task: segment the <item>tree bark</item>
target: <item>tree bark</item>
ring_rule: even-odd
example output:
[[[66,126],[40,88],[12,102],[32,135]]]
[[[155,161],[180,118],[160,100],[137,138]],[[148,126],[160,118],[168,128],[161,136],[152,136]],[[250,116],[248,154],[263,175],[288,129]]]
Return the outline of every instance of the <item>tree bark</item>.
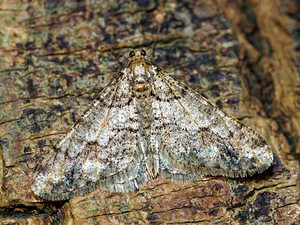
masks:
[[[158,224],[162,223],[171,224],[189,223],[208,224],[214,223],[223,224],[296,224],[300,222],[299,192],[300,117],[299,80],[299,18],[300,6],[297,1],[271,0],[259,0],[171,1],[167,2],[159,1],[101,1],[94,3],[75,1],[3,1],[0,6],[1,41],[0,62],[0,217],[1,223],[36,224]],[[62,202],[45,201],[34,196],[30,189],[30,177],[39,155],[54,145],[91,104],[105,85],[120,68],[120,63],[132,48],[143,48],[152,53],[159,65],[173,76],[189,85],[223,110],[263,135],[274,151],[274,161],[270,169],[261,174],[242,179],[231,179],[223,177],[206,177],[190,183],[177,184],[160,177],[150,182],[138,191],[126,193],[110,193],[100,189],[88,194]]]

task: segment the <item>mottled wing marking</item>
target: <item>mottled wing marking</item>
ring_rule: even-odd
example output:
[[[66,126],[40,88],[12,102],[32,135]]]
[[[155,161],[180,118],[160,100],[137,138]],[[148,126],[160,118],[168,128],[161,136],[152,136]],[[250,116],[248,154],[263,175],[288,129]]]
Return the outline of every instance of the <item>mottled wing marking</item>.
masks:
[[[208,175],[220,175],[232,177],[242,177],[263,171],[270,166],[273,159],[271,150],[265,141],[251,129],[238,122],[227,115],[190,88],[186,87],[169,76],[160,72],[156,77],[154,84],[154,96],[152,102],[155,121],[151,129],[160,131],[155,134],[160,146],[160,153],[161,171],[167,176],[175,178],[177,177],[186,179],[188,176],[193,177]]]
[[[45,159],[41,162],[37,166],[32,177],[32,189],[36,195],[46,199],[56,200],[57,199],[68,199],[77,194],[83,194],[91,191],[101,186],[111,191],[127,191],[136,188],[147,180],[147,176],[144,173],[144,167],[142,158],[137,149],[138,141],[138,119],[135,110],[132,88],[127,76],[124,75],[115,80],[103,90],[91,109],[75,125],[57,145],[52,153],[47,154]]]
[[[178,82],[163,72],[151,61],[147,57],[145,51],[130,52],[130,57],[120,76],[115,79],[101,92],[99,97],[92,107],[44,159],[37,166],[32,176],[32,189],[36,195],[46,199],[55,200],[68,199],[74,195],[87,193],[99,187],[112,191],[123,192],[136,189],[150,180],[158,176],[160,172],[171,179],[183,181],[207,175],[220,175],[232,177],[242,177],[263,171],[270,166],[273,159],[272,152],[264,140],[252,130],[227,115],[191,89]]]

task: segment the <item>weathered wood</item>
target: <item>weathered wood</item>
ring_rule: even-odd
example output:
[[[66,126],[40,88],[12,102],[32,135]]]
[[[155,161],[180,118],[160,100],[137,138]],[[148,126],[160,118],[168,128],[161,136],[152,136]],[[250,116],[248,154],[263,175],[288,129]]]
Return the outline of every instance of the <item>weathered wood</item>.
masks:
[[[1,145],[0,172],[0,219],[1,223],[38,224],[127,224],[137,222],[141,224],[154,223],[199,223],[203,224],[218,223],[244,223],[295,224],[300,221],[299,190],[296,185],[299,174],[298,162],[294,159],[300,154],[300,117],[297,72],[299,65],[296,52],[291,48],[299,41],[291,35],[300,21],[287,17],[286,12],[282,11],[284,1],[233,1],[217,0],[213,1],[140,1],[136,2],[104,1],[97,3],[62,1],[28,1],[5,1],[1,2],[0,85],[0,141]],[[264,135],[276,154],[272,167],[264,173],[247,179],[230,179],[219,177],[207,177],[193,183],[177,184],[160,178],[148,184],[136,193],[121,194],[109,193],[100,189],[84,196],[76,197],[67,202],[52,203],[37,199],[30,190],[30,175],[38,156],[54,144],[90,105],[99,92],[118,70],[122,55],[128,54],[129,50],[138,47],[152,50],[155,58],[162,67],[179,79],[183,80],[225,111]]]

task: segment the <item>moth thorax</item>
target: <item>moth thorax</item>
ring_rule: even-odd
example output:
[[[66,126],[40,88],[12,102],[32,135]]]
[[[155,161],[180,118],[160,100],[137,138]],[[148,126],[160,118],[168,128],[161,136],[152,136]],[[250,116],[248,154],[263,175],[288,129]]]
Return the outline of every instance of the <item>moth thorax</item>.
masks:
[[[150,89],[150,85],[148,80],[149,78],[149,73],[146,69],[145,65],[143,64],[139,64],[141,65],[136,65],[133,71],[133,87],[136,92],[145,92],[149,90]]]

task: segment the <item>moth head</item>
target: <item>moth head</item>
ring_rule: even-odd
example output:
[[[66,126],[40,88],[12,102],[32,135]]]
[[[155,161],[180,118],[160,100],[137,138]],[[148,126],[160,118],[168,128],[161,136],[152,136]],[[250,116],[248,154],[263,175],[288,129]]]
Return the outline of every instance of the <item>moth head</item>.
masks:
[[[135,67],[140,66],[148,67],[151,64],[149,59],[148,58],[144,49],[135,49],[137,50],[133,50],[129,53],[128,62],[129,60],[129,64],[128,64],[132,71],[133,70],[135,69]]]
[[[149,88],[149,79],[150,75],[149,68],[151,64],[146,55],[146,51],[142,49],[136,49],[138,50],[134,50],[129,53],[129,58],[128,58],[130,62],[128,67],[127,67],[129,70],[129,74],[132,75],[132,79],[135,92],[143,92],[148,90]]]
[[[146,56],[146,51],[143,49],[136,49],[138,50],[133,50],[129,53],[129,57],[133,59],[137,59],[142,58]]]

